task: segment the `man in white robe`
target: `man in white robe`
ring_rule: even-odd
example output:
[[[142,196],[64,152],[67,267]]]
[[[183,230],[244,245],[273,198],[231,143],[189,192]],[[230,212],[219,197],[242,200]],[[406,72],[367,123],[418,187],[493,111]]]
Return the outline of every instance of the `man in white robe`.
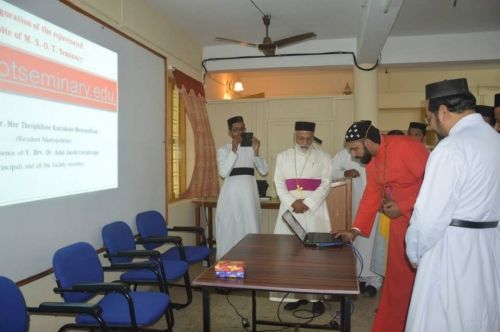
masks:
[[[466,79],[454,79],[426,85],[427,120],[433,130],[442,138],[431,154],[426,166],[424,181],[418,196],[406,236],[406,253],[411,263],[417,270],[406,327],[407,332],[435,331],[444,332],[485,332],[500,331],[500,230],[497,223],[500,218],[500,177],[496,176],[500,162],[500,136],[474,111],[475,99],[468,89]]]
[[[331,226],[327,206],[325,200],[330,190],[331,158],[328,154],[313,146],[315,124],[311,122],[301,122],[295,122],[295,146],[282,152],[277,155],[274,178],[277,194],[281,203],[274,231],[275,234],[293,234],[281,217],[285,211],[290,210],[299,222],[307,232],[330,232]],[[291,293],[285,300],[286,302],[295,301],[286,305],[284,309],[293,310],[300,306],[308,301],[296,301]],[[314,314],[320,314],[324,313],[324,305],[320,302],[314,302],[313,307]],[[272,293],[271,299],[278,296]]]
[[[352,182],[352,217],[356,215],[360,201],[366,185],[366,174],[364,166],[357,160],[352,157],[348,149],[342,149],[332,158],[332,180],[347,178],[351,178]],[[375,236],[378,228],[374,227],[369,238],[361,237],[355,237],[354,245],[358,250],[363,261],[362,271],[357,271],[360,274],[361,288],[362,293],[367,293],[371,296],[375,296],[377,289],[382,285],[382,277],[374,272],[370,271],[370,264],[372,260],[372,256]],[[360,265],[357,270],[361,269]],[[376,218],[378,219],[378,214]]]
[[[217,150],[217,159],[219,175],[225,179],[218,198],[216,214],[216,238],[217,244],[216,257],[217,261],[248,233],[260,233],[260,201],[254,171],[255,167],[262,176],[268,174],[268,167],[265,159],[259,156],[260,141],[254,136],[250,146],[242,146],[241,134],[246,131],[242,116],[236,116],[228,119],[228,133],[232,141]]]

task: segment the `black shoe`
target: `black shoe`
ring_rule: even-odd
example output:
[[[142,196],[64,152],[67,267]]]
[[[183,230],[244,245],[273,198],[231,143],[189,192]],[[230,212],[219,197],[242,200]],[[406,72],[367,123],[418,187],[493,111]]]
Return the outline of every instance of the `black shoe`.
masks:
[[[360,293],[364,293],[366,288],[366,282],[359,282],[359,285]]]
[[[371,297],[375,297],[377,293],[377,290],[374,286],[370,285],[365,286],[365,287],[363,292],[366,293]]]
[[[297,309],[298,307],[302,305],[306,305],[308,302],[308,300],[301,300],[294,302],[290,302],[286,304],[285,303],[284,309],[288,311],[292,311]]]
[[[323,303],[319,301],[315,302],[314,302],[312,306],[312,311],[315,317],[321,316],[325,311],[325,307]]]

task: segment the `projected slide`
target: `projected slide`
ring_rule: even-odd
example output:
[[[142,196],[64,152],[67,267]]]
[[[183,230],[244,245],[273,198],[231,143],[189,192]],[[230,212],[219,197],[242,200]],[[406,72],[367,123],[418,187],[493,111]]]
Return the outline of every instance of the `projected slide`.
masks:
[[[118,79],[117,54],[90,41],[24,11],[4,1],[0,1],[0,206],[118,187],[117,164]]]

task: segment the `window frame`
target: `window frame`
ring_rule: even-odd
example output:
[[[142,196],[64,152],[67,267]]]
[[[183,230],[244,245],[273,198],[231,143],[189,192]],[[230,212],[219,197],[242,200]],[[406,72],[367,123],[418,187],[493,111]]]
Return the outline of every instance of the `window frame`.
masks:
[[[170,203],[182,200],[182,195],[186,190],[186,117],[186,113],[185,106],[176,87],[174,79],[172,77],[168,77],[167,84],[167,105],[166,128],[166,150],[167,174],[166,178],[167,202]],[[178,173],[179,192],[176,196],[174,185],[174,151],[175,153],[174,144],[176,144],[173,130],[174,110],[174,100],[177,100],[179,113],[178,124],[178,142],[180,159],[179,160]],[[174,93],[178,93],[178,98],[174,98]]]

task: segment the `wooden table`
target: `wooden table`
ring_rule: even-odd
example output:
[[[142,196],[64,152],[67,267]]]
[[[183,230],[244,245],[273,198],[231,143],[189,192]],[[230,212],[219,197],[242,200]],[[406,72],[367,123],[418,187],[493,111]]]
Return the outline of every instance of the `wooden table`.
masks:
[[[356,273],[356,264],[354,255],[350,247],[320,249],[305,247],[293,235],[259,234],[248,234],[221,259],[226,260],[241,260],[246,262],[246,279],[225,279],[216,277],[213,266],[203,272],[193,281],[193,285],[202,286],[203,298],[203,324],[205,332],[210,332],[210,303],[209,294],[210,288],[223,288],[246,289],[252,291],[252,331],[256,331],[257,324],[262,325],[285,326],[299,326],[304,328],[333,329],[322,325],[257,320],[256,313],[256,291],[273,291],[315,294],[327,294],[341,296],[341,314],[340,331],[350,331],[351,296],[359,294],[359,290]]]
[[[217,197],[206,197],[202,199],[198,197],[191,202],[195,205],[195,226],[200,229],[201,221],[201,212],[202,208],[207,208],[207,226],[208,237],[207,239],[209,247],[212,248],[216,241],[214,240],[213,233],[213,213],[212,209],[216,207],[217,203]],[[261,200],[261,209],[279,209],[280,203],[279,198],[272,198],[269,200]],[[202,241],[201,236],[196,236],[196,245],[200,245]]]

